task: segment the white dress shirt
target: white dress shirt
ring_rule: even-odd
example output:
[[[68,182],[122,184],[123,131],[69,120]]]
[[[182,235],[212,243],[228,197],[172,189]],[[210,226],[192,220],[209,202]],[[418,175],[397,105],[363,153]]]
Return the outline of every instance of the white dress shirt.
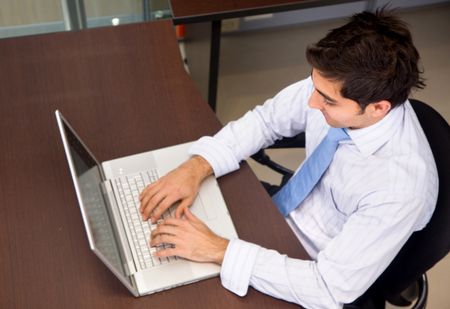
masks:
[[[287,222],[311,257],[311,261],[290,258],[282,254],[239,239],[232,239],[227,248],[221,271],[221,280],[224,287],[241,296],[246,294],[249,286],[269,295],[310,308],[341,308],[343,304],[351,302],[361,295],[387,267],[412,233],[423,228],[429,220],[434,210],[438,191],[438,180],[436,168],[429,145],[411,105],[408,101],[389,112],[383,119],[369,127],[347,131],[351,139],[340,143],[332,162],[320,181],[304,201],[287,216]],[[217,177],[238,169],[240,161],[246,159],[258,150],[285,136],[293,136],[302,131],[306,131],[306,155],[310,155],[325,135],[329,127],[321,112],[308,106],[308,101],[314,89],[311,78],[307,78],[284,89],[273,98],[244,115],[241,119],[230,123],[213,137],[203,137],[191,148],[190,153],[203,156],[211,165]]]

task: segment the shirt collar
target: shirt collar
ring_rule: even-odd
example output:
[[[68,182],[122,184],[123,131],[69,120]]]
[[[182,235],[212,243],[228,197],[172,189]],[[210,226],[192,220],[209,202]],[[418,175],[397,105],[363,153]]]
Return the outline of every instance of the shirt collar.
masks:
[[[405,112],[405,107],[403,103],[393,109],[382,119],[371,126],[359,129],[346,129],[346,131],[349,135],[351,139],[363,156],[368,157],[374,153],[382,146],[391,139],[394,134],[402,125]]]

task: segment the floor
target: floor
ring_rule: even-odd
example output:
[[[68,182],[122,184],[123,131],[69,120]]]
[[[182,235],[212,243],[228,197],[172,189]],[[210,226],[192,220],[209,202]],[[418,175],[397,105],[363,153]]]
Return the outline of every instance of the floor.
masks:
[[[303,78],[309,74],[310,68],[304,58],[304,51],[307,44],[318,40],[330,29],[342,24],[342,20],[303,25],[224,35],[222,41],[217,111],[218,118],[224,123],[239,117],[246,111],[256,105],[261,104],[280,90],[291,83]],[[424,8],[400,12],[401,16],[410,26],[416,46],[421,54],[427,85],[426,89],[413,94],[412,96],[427,102],[440,112],[450,122],[450,88],[447,84],[450,76],[450,35],[450,6],[433,8]],[[450,293],[447,285],[450,277],[450,256],[448,256],[427,273],[430,283],[428,309],[443,309],[450,308]],[[292,168],[296,168],[303,159],[305,154],[300,150],[292,151],[284,151],[276,150],[269,153],[273,158]],[[277,176],[249,161],[258,178],[278,182]]]

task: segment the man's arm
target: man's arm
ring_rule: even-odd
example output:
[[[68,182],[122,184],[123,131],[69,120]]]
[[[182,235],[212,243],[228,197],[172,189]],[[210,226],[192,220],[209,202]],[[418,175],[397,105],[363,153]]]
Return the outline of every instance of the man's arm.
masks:
[[[262,105],[256,107],[238,120],[230,122],[216,134],[212,137],[207,136],[200,139],[190,150],[190,154],[198,154],[205,158],[213,168],[215,176],[219,177],[238,169],[241,161],[247,159],[262,148],[265,148],[281,138],[294,136],[305,130],[307,114],[310,109],[308,106],[308,101],[310,96],[313,91],[313,85],[311,79],[307,78],[289,86],[282,90],[274,97],[268,100]]]
[[[282,136],[293,136],[305,129],[307,102],[313,86],[309,78],[286,87],[272,99],[267,100],[265,104],[257,107],[238,120],[228,124],[213,137],[203,137],[192,146],[189,152],[193,157],[179,167],[146,188],[141,194],[141,212],[145,221],[150,218],[153,222],[159,219],[166,209],[176,202],[181,202],[176,212],[176,217],[180,217],[183,210],[192,204],[198,192],[200,184],[205,178],[213,173],[216,178],[238,169],[240,161],[246,159],[261,148],[269,145]]]
[[[176,202],[180,202],[180,205],[177,207],[176,214],[177,219],[181,216],[183,209],[191,206],[199,190],[200,185],[202,181],[213,173],[212,168],[208,162],[200,156],[197,155],[192,157],[178,167],[148,186],[141,192],[140,197],[141,205],[140,209],[143,219],[147,220],[150,218],[152,222],[157,221],[166,210]]]
[[[385,199],[384,203],[374,203],[368,205],[352,214],[339,234],[334,237],[318,255],[316,261],[308,261],[290,258],[273,250],[269,250],[247,242],[237,239],[230,241],[222,264],[221,279],[224,287],[241,296],[245,295],[249,286],[274,297],[297,303],[307,308],[341,308],[342,304],[351,302],[361,295],[370,286],[389,264],[415,229],[427,211],[423,199],[412,194],[405,196],[392,195],[391,200]]]
[[[154,254],[158,257],[179,256],[193,261],[202,262],[212,262],[218,264],[222,264],[229,241],[215,234],[187,208],[184,208],[184,219],[171,218],[164,220],[152,233],[151,242],[151,246],[157,246],[168,243],[175,246],[158,251]]]
[[[407,239],[415,229],[416,222],[423,216],[423,200],[410,194],[410,196],[394,196],[391,201],[365,208],[352,215],[341,232],[320,252],[316,261],[308,261],[290,258],[273,250],[266,249],[254,244],[237,239],[228,241],[214,234],[199,220],[186,209],[184,219],[167,219],[153,231],[151,245],[156,246],[166,243],[174,244],[173,248],[164,249],[155,253],[159,257],[174,255],[200,262],[213,262],[222,265],[221,278],[224,287],[241,296],[246,294],[249,286],[269,295],[310,308],[341,308],[342,304],[352,301],[363,293],[389,264]]]

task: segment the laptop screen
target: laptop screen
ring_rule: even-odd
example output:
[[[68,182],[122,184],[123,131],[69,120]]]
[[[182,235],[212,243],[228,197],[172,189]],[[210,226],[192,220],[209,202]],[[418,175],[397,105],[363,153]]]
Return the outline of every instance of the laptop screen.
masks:
[[[121,259],[107,207],[101,190],[102,176],[97,161],[86,148],[61,116],[61,120],[67,143],[67,147],[66,151],[73,164],[72,174],[76,183],[78,199],[81,207],[91,247],[94,251],[120,275],[126,278],[125,271]]]

